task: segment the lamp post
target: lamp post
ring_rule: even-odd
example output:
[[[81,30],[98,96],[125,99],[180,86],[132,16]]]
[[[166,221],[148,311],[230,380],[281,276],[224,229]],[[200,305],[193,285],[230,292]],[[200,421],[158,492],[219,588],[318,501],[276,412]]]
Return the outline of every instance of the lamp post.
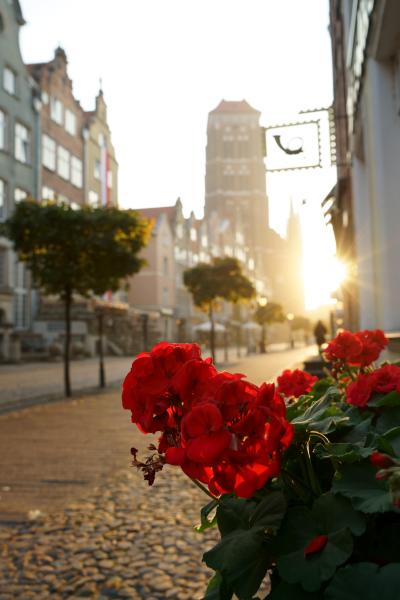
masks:
[[[267,350],[266,349],[266,324],[264,321],[262,324],[262,329],[260,345],[260,353],[264,354]],[[268,301],[266,297],[261,295],[258,301],[259,306],[264,307],[267,305]]]
[[[294,314],[292,313],[288,313],[286,316],[289,324],[290,342],[290,348],[293,349],[294,347],[294,341],[293,334],[292,323],[294,318]]]

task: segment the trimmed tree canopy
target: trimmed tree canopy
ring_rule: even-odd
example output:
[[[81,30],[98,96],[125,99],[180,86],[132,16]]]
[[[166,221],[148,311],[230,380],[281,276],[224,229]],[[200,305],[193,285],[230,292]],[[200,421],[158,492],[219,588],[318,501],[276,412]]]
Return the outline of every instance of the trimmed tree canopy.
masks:
[[[211,263],[200,263],[196,266],[184,272],[184,283],[192,295],[194,303],[203,310],[207,311],[214,300],[221,299],[234,303],[244,300],[253,298],[255,295],[255,290],[253,285],[249,279],[243,274],[240,262],[234,258],[227,257],[223,258],[214,258]]]
[[[4,225],[4,234],[11,239],[20,260],[26,263],[30,270],[36,285],[48,293],[64,294],[66,290],[86,295],[90,292],[101,294],[109,290],[117,290],[121,279],[136,272],[141,268],[143,261],[137,255],[147,241],[150,228],[148,222],[143,220],[132,210],[122,210],[115,208],[95,208],[85,207],[76,211],[66,204],[59,205],[54,203],[40,204],[34,201],[25,201],[18,204],[13,214]]]

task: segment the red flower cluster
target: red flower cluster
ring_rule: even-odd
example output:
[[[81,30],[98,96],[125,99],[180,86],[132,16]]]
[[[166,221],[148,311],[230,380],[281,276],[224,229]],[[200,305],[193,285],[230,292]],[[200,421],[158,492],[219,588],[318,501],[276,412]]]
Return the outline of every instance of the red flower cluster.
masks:
[[[382,330],[366,330],[355,333],[344,331],[338,334],[335,339],[330,342],[324,353],[325,357],[329,362],[361,367],[368,366],[377,359],[382,351],[387,345],[388,341]]]
[[[315,376],[313,376],[306,372],[299,369],[293,370],[288,369],[283,371],[281,375],[277,379],[278,386],[277,387],[278,392],[282,394],[286,397],[295,397],[297,398],[309,392],[314,384],[319,379]]]
[[[312,539],[306,547],[303,552],[305,557],[316,553],[322,550],[326,545],[328,541],[328,536],[326,535],[319,535]]]
[[[133,422],[145,433],[162,432],[157,447],[151,446],[156,453],[144,463],[136,462],[136,450],[133,450],[136,465],[143,470],[150,484],[164,463],[179,465],[188,476],[206,484],[214,495],[233,492],[240,497],[250,497],[270,479],[279,473],[281,452],[289,446],[293,437],[293,427],[285,419],[285,404],[272,383],[258,387],[244,380],[244,375],[217,371],[209,359],[201,359],[199,346],[192,344],[178,344],[160,343],[149,353],[144,353],[138,356],[124,382],[122,398],[124,408],[131,410]]]
[[[348,403],[359,407],[363,407],[367,404],[373,393],[386,394],[395,390],[400,393],[400,367],[395,365],[387,364],[370,373],[362,374],[358,376],[357,380],[349,384],[346,389],[346,399]]]

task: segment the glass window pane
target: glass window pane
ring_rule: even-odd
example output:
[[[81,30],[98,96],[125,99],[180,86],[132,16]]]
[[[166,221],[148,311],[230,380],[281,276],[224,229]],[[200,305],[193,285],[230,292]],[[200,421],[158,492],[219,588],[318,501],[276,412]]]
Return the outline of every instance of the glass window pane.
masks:
[[[65,179],[69,181],[70,175],[70,155],[68,151],[64,148],[62,146],[58,146],[57,153],[57,159],[58,157],[57,166],[57,171],[60,176]]]
[[[0,221],[2,221],[6,219],[7,207],[7,186],[5,181],[1,179],[0,180]]]
[[[42,164],[49,169],[54,171],[56,168],[56,144],[54,140],[48,136],[44,134],[42,137]]]
[[[30,133],[28,129],[23,125],[19,123],[15,123],[15,158],[20,161],[24,163],[30,163]]]
[[[5,113],[1,110],[0,111],[0,149],[4,149],[3,150],[7,148],[7,118]]]
[[[5,66],[3,73],[3,86],[5,90],[6,91],[10,94],[15,95],[16,89],[16,78],[15,74],[10,68],[6,67]]]

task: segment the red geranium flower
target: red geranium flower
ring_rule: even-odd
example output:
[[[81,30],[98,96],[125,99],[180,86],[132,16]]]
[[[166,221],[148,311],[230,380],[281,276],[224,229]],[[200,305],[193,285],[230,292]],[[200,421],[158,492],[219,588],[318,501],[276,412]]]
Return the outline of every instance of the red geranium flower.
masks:
[[[393,459],[389,456],[385,454],[378,452],[374,452],[370,455],[369,459],[372,464],[376,467],[380,468],[381,469],[386,469],[392,466],[393,466]]]
[[[312,539],[309,544],[308,544],[304,550],[304,556],[308,556],[317,552],[321,551],[326,545],[328,540],[328,536],[326,535],[319,535]]]
[[[223,419],[219,408],[213,404],[201,404],[196,406],[183,418],[181,431],[187,457],[194,462],[211,466],[216,462],[229,445],[231,440],[231,435],[224,427]]]
[[[324,353],[327,360],[331,362],[335,362],[340,361],[349,364],[355,364],[362,351],[362,343],[356,334],[347,331],[343,331],[337,335],[335,339],[330,342]]]
[[[361,367],[370,365],[370,364],[378,359],[381,352],[388,345],[388,341],[382,330],[376,329],[378,330],[366,330],[356,333],[356,336],[362,344],[362,348],[361,352],[357,358],[356,364]]]
[[[278,392],[287,397],[295,397],[297,398],[310,391],[312,387],[318,378],[307,373],[299,369],[294,370],[284,370],[281,375],[277,378],[278,388],[277,386]]]
[[[364,407],[367,403],[371,396],[373,389],[373,385],[372,374],[360,374],[357,380],[349,384],[346,389],[346,399],[348,403],[360,407]]]
[[[376,370],[372,373],[372,383],[374,391],[379,393],[386,394],[394,390],[396,390],[398,385],[400,385],[400,367],[393,365],[388,364],[381,367]]]

